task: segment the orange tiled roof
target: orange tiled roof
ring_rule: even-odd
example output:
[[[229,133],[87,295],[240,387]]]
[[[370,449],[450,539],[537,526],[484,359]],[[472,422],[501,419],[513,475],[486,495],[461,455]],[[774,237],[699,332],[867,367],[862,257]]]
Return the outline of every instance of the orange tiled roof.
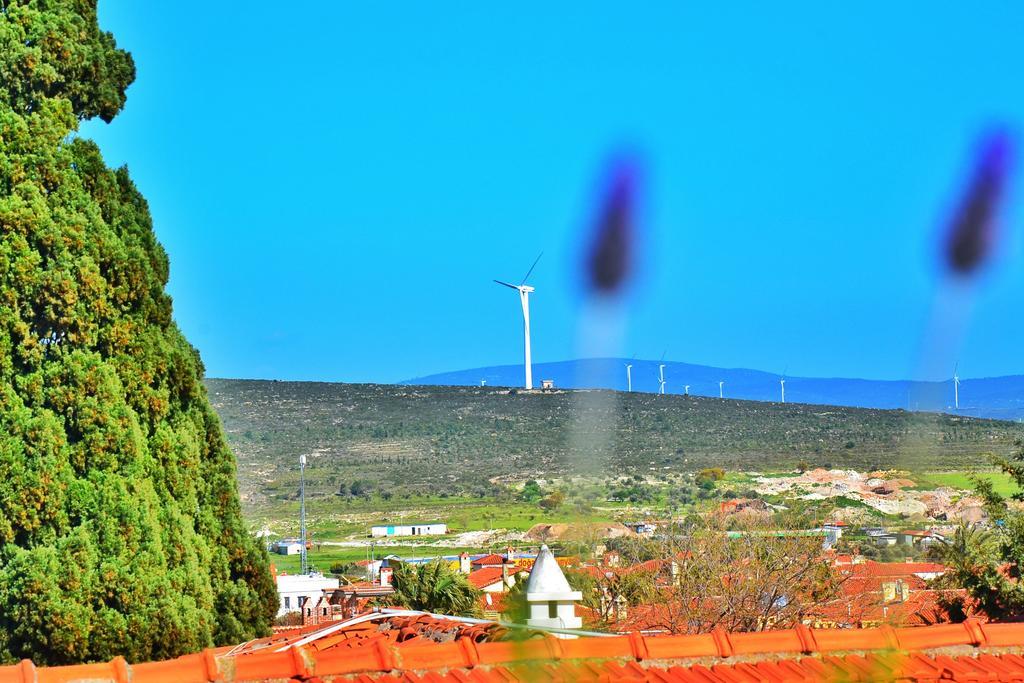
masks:
[[[470,573],[467,578],[470,584],[481,589],[501,581],[502,579],[503,571],[501,567],[484,567]]]
[[[472,565],[484,566],[491,565],[500,565],[506,562],[505,556],[499,554],[491,553],[492,554],[485,555],[475,560],[470,561]]]
[[[879,591],[850,595],[816,607],[807,617],[815,624],[870,625],[884,623],[907,626],[918,626],[949,621],[949,616],[943,606],[943,599],[960,598],[969,615],[980,621],[988,620],[964,589],[925,590],[913,591],[903,600],[886,600],[884,594]]]
[[[870,576],[889,576],[894,577],[925,573],[933,573],[940,574],[946,571],[947,567],[943,564],[928,562],[885,562],[867,561],[852,566],[851,573],[855,575]]]
[[[961,624],[896,629],[889,627],[858,630],[814,630],[802,626],[778,631],[645,637],[637,635],[567,640],[543,637],[520,641],[487,642],[501,632],[499,624],[462,624],[425,615],[405,616],[368,615],[381,623],[336,624],[311,631],[306,628],[232,648],[213,649],[167,661],[128,665],[121,657],[107,663],[37,669],[28,661],[0,668],[0,683],[66,683],[72,681],[115,681],[119,683],[188,683],[294,680],[305,681],[485,682],[490,681],[691,681],[738,683],[748,681],[932,681],[947,680],[1024,681],[1024,657],[1014,653],[1024,645],[1024,624],[982,624],[971,619]]]

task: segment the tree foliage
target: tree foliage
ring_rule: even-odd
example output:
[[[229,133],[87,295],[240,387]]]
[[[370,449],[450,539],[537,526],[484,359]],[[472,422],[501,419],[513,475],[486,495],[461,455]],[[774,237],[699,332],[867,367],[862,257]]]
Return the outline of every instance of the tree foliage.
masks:
[[[1016,451],[1009,457],[992,457],[993,462],[1012,478],[1018,490],[1007,498],[996,492],[990,480],[975,477],[975,486],[985,502],[985,507],[994,526],[991,530],[962,527],[935,552],[951,569],[937,582],[943,587],[961,587],[966,589],[977,606],[988,618],[998,621],[1019,621],[1024,619],[1024,585],[1021,580],[1024,569],[1024,444],[1018,442]]]
[[[619,547],[627,566],[644,559],[655,558],[656,570],[637,573],[632,582],[604,586],[605,604],[610,606],[619,594],[630,604],[649,604],[647,623],[672,633],[704,633],[720,627],[728,631],[754,631],[794,625],[819,606],[838,596],[842,579],[830,565],[821,558],[821,538],[786,534],[752,520],[740,530],[727,533],[720,520],[708,519],[678,535]],[[646,591],[639,590],[646,583]]]
[[[243,526],[235,478],[235,463],[201,383],[203,364],[172,320],[167,257],[155,237],[147,205],[124,169],[107,169],[95,144],[75,136],[79,121],[96,116],[109,121],[123,106],[126,88],[134,78],[134,63],[96,23],[96,0],[0,0],[0,661],[32,658],[38,663],[59,664],[124,656],[132,660],[169,657],[215,644],[237,642],[265,632],[275,610],[275,595],[264,552]]]

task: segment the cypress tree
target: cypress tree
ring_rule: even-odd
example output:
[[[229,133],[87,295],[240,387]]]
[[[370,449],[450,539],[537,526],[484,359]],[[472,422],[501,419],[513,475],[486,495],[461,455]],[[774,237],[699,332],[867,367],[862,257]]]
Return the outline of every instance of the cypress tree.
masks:
[[[201,359],[173,322],[171,300],[167,294],[168,258],[155,237],[147,205],[124,168],[108,169],[96,145],[75,135],[80,121],[96,117],[109,122],[125,104],[125,90],[136,76],[133,61],[97,23],[96,0],[0,0],[0,660],[8,662],[27,657],[41,664],[61,664],[123,656],[133,661],[170,657],[212,645],[236,642],[265,633],[277,606],[265,554],[243,525],[235,478],[235,463],[203,387]]]

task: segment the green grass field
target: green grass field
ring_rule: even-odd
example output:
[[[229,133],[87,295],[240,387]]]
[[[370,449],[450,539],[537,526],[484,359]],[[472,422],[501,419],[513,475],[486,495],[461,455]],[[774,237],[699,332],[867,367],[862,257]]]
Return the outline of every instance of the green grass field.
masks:
[[[376,524],[392,524],[439,521],[448,524],[452,534],[503,529],[510,531],[527,531],[536,524],[565,523],[569,522],[604,523],[613,522],[619,511],[630,512],[632,507],[624,504],[600,503],[609,510],[586,511],[582,512],[570,505],[551,511],[545,511],[536,504],[517,501],[489,501],[472,498],[449,498],[424,497],[403,500],[399,503],[375,499],[360,501],[358,505],[346,505],[345,501],[319,499],[307,501],[307,526],[314,540],[369,539],[370,527]],[[270,515],[252,521],[257,528],[267,525],[276,536],[294,536],[298,534],[299,504],[290,504],[273,511]]]
[[[369,559],[370,553],[369,542],[366,546],[352,547],[324,546],[318,550],[314,547],[307,555],[308,560],[315,569],[327,573],[333,563],[340,562],[349,563]],[[375,545],[374,550],[374,557],[378,559],[393,554],[406,558],[421,557],[434,557],[456,555],[462,552],[476,553],[481,552],[479,548],[442,547],[426,545]],[[278,572],[297,573],[300,569],[300,559],[299,555],[287,556],[271,554],[270,559]]]
[[[974,486],[972,476],[992,482],[996,493],[1007,497],[1018,489],[1012,479],[1003,472],[985,471],[976,473],[960,472],[935,472],[912,475],[912,479],[917,483],[919,488],[925,489],[941,487],[949,487],[957,489],[973,490]]]

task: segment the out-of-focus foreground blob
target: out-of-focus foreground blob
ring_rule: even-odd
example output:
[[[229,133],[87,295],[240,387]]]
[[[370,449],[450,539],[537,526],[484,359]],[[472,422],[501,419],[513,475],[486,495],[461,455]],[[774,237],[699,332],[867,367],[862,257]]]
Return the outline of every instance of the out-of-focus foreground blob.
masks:
[[[949,272],[960,277],[975,275],[991,256],[997,241],[998,223],[998,213],[1009,175],[1012,159],[1013,147],[1011,138],[1005,130],[995,130],[984,136],[976,154],[975,167],[962,199],[950,223],[944,246],[944,265]]]
[[[612,162],[606,177],[605,184],[585,255],[584,274],[587,291],[595,294],[610,295],[621,291],[628,280],[633,266],[636,237],[636,200],[639,183],[638,165],[631,159],[620,156]]]

